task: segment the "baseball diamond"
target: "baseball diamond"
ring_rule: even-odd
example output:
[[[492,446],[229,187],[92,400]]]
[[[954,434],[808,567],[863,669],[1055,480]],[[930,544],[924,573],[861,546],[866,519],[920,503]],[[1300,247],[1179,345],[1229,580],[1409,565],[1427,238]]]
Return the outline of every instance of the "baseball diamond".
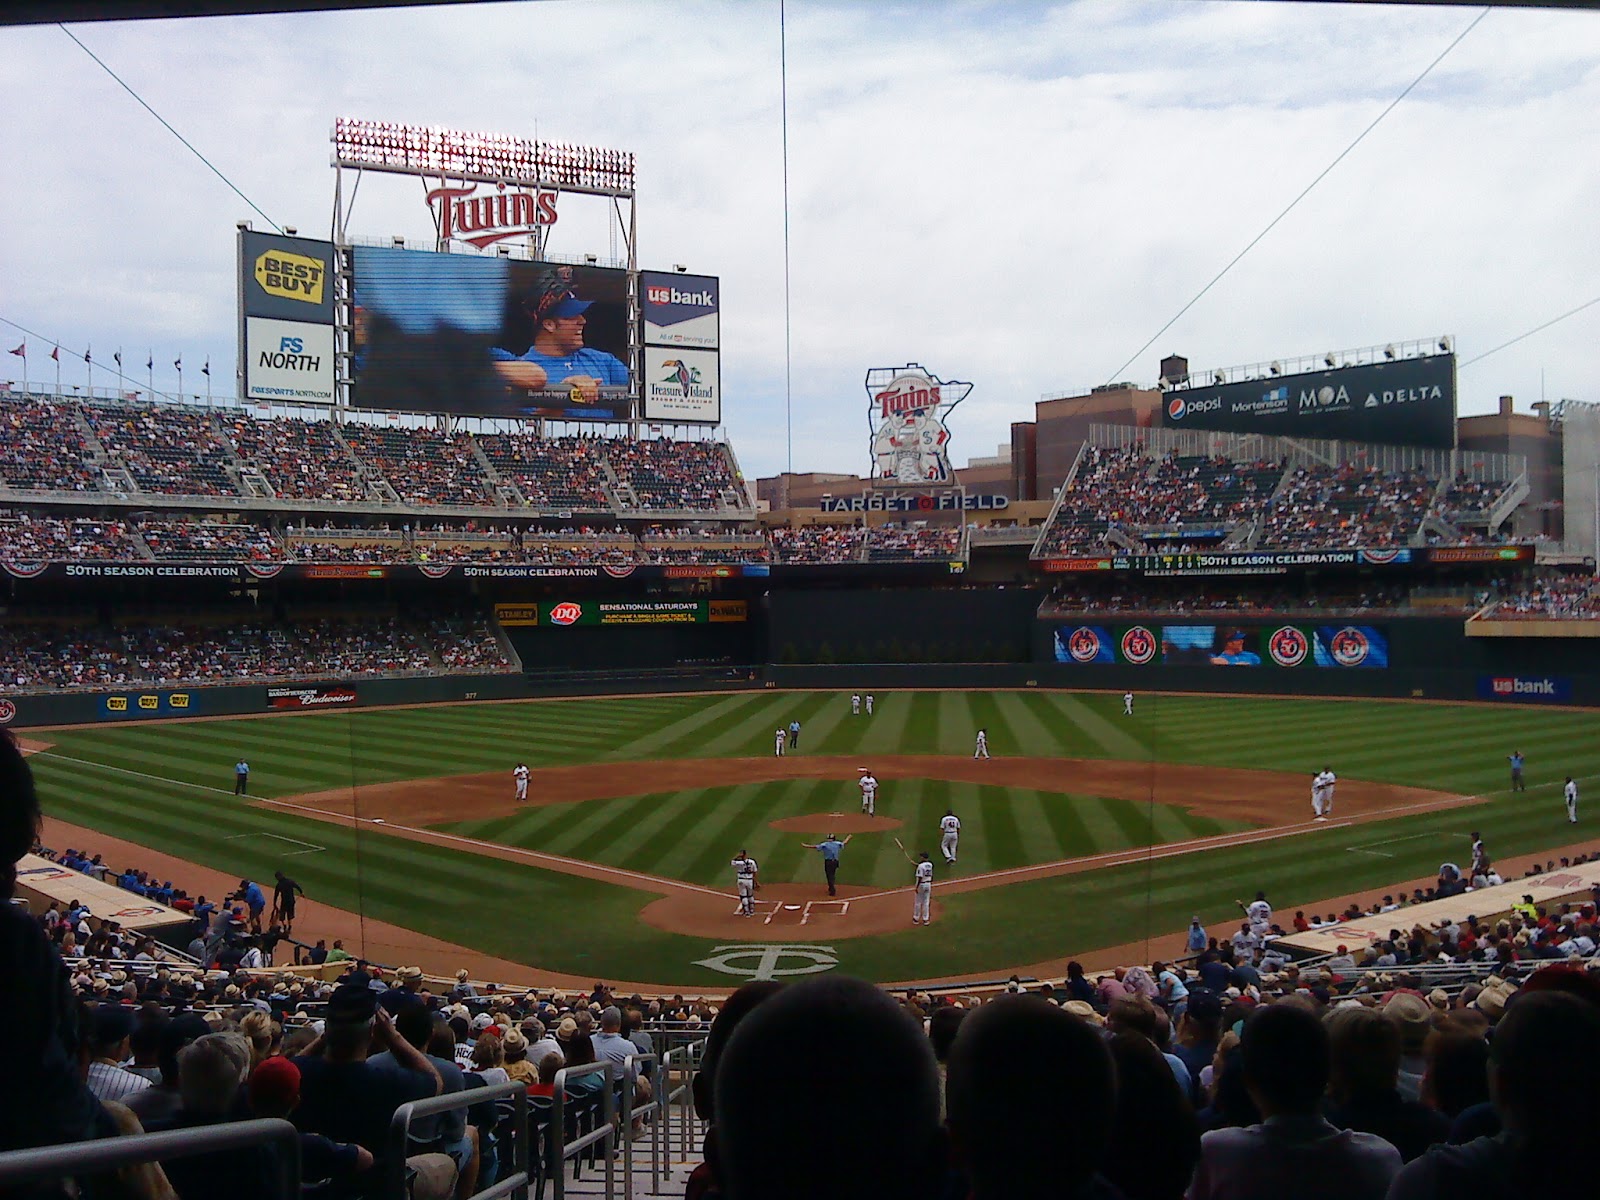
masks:
[[[1479,829],[1502,856],[1544,849],[1566,834],[1560,778],[1600,778],[1600,758],[1579,711],[1142,693],[1136,722],[1122,719],[1122,694],[1042,691],[878,691],[873,722],[852,718],[846,693],[771,691],[464,704],[36,731],[30,738],[48,812],[63,823],[235,876],[269,877],[286,862],[323,908],[367,915],[445,956],[521,965],[528,980],[602,974],[682,987],[727,984],[705,961],[730,942],[827,942],[840,970],[888,981],[993,975],[1154,938],[1175,944],[1190,913],[1225,922],[1242,878],[1288,907],[1425,874],[1466,854],[1469,829]],[[860,819],[856,770],[867,765],[882,782],[877,814],[843,852],[838,906],[824,912],[820,862],[799,844]],[[961,818],[960,862],[936,865],[931,927],[910,927],[910,874],[901,852],[935,851],[947,809]],[[762,865],[757,920],[739,921],[727,861],[743,847]],[[1338,812],[1329,822],[1311,823],[1304,783],[1328,761],[1340,775]],[[808,752],[779,758],[763,752],[771,729],[802,720]],[[1528,758],[1528,793],[1511,793],[1502,748],[1514,741]],[[225,775],[241,756],[252,763],[252,796],[234,798]],[[509,762],[530,764],[530,803],[520,804],[506,785]],[[994,758],[974,761],[968,754],[973,729],[987,728]],[[324,848],[289,861],[286,846]]]

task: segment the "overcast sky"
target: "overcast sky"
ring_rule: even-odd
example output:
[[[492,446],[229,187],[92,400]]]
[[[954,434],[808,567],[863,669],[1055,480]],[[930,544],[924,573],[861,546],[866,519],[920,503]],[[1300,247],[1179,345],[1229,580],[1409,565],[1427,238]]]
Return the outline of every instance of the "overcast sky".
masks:
[[[1201,369],[1452,333],[1463,362],[1600,293],[1600,12],[1495,11],[1233,272],[1131,366],[1117,370],[1467,26],[1479,9],[1203,2],[835,5],[790,0],[788,27],[794,465],[797,470],[866,470],[865,371],[913,361],[976,387],[951,420],[955,460],[991,454],[1042,395],[1123,378],[1152,382],[1162,353],[1184,353]],[[325,237],[333,205],[328,133],[336,115],[435,124],[623,148],[638,154],[640,265],[684,264],[723,279],[722,370],[725,424],[748,475],[785,468],[782,135],[777,4],[553,2],[78,26],[73,31],[277,222]],[[51,340],[107,365],[119,345],[141,384],[146,348],[155,350],[157,389],[176,388],[172,360],[182,354],[189,393],[208,357],[217,393],[231,391],[235,345],[234,221],[255,215],[55,26],[0,29],[1,317],[31,329],[30,371],[43,375]],[[1500,394],[1600,401],[1600,305],[1460,372],[1461,411],[1486,411]],[[431,229],[417,182],[379,175],[364,182],[351,230],[422,237]],[[550,248],[564,254],[611,253],[607,223],[565,207]],[[83,383],[82,361],[63,368],[63,383]],[[0,325],[9,350],[23,335]]]

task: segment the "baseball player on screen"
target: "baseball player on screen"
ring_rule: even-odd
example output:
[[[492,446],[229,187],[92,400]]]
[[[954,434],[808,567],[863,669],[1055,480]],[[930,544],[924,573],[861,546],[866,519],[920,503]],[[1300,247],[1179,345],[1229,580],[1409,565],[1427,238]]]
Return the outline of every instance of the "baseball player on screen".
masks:
[[[533,343],[520,356],[497,346],[489,351],[497,372],[511,387],[526,390],[552,388],[568,392],[573,403],[594,404],[599,400],[599,387],[629,385],[627,365],[611,353],[585,345],[586,312],[594,302],[579,299],[571,289],[571,268],[558,268],[540,280],[534,289],[519,301],[534,327]]]

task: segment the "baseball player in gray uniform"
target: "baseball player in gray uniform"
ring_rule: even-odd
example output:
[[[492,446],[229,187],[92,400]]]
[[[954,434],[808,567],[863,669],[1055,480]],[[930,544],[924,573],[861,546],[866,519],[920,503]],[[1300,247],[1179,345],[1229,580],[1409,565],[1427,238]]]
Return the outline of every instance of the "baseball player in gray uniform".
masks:
[[[740,906],[739,916],[754,916],[753,899],[755,891],[758,887],[758,863],[748,855],[744,849],[730,862],[736,873],[736,883]]]
[[[927,925],[931,924],[931,889],[934,869],[929,855],[924,851],[915,865],[914,890],[913,924]]]
[[[961,824],[960,820],[954,815],[953,810],[948,810],[940,822],[941,838],[941,850],[947,864],[952,864],[956,863],[958,841]]]

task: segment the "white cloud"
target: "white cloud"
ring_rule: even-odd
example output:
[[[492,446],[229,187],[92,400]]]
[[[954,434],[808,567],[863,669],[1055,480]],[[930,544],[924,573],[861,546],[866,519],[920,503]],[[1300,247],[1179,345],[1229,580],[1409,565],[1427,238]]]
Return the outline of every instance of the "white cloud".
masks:
[[[1040,9],[1025,5],[788,6],[795,467],[858,470],[866,464],[863,376],[868,368],[913,360],[977,386],[955,420],[957,458],[991,453],[1042,392],[1101,382],[1247,242],[1470,21],[1475,10],[1360,6],[1092,3]],[[310,234],[327,230],[333,192],[326,134],[338,114],[452,125],[625,147],[639,154],[641,261],[679,263],[723,276],[726,420],[747,472],[766,473],[784,466],[783,225],[776,4],[496,5],[79,27],[78,34],[275,218]],[[1600,183],[1600,15],[1496,10],[1291,216],[1120,377],[1150,380],[1161,353],[1184,351],[1197,366],[1239,363],[1452,332],[1466,359],[1594,295],[1593,198]],[[157,347],[157,361],[210,359],[220,382],[234,353],[233,221],[253,215],[57,30],[0,30],[0,137],[10,170],[0,214],[12,235],[0,250],[4,314],[72,347]],[[1544,371],[1550,394],[1600,399],[1588,354],[1599,318],[1595,309],[1461,373],[1462,410],[1484,410],[1501,391],[1534,400]],[[416,184],[372,178],[363,185],[353,230],[421,236],[428,226]],[[609,254],[613,231],[574,212],[558,228],[557,250]]]

